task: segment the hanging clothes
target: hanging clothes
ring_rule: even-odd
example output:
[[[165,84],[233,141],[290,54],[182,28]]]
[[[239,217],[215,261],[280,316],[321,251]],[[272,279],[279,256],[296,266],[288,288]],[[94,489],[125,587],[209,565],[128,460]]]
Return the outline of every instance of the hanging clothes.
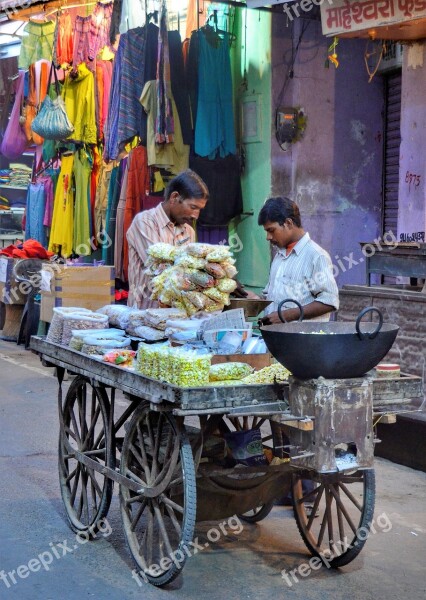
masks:
[[[90,183],[90,214],[91,232],[91,236],[97,243],[98,233],[99,233],[96,228],[95,207],[96,201],[96,197],[100,176],[102,161],[100,152],[98,147],[94,147],[93,152],[93,164]]]
[[[114,46],[120,33],[120,26],[122,10],[123,0],[114,0],[113,12],[112,14],[110,32],[110,42],[111,46]],[[143,25],[143,23],[140,24]]]
[[[106,139],[105,148],[105,160],[115,160],[124,146],[132,140],[135,136],[139,136],[146,127],[146,116],[139,101],[144,85],[145,36],[146,28],[138,28],[129,31],[121,36],[118,50],[115,61],[107,126],[105,132]]]
[[[75,154],[73,171],[75,184],[74,228],[73,245],[76,254],[80,256],[89,256],[93,251],[90,232],[90,212],[89,185],[92,168],[91,160],[86,151],[80,150]]]
[[[21,43],[20,53],[18,63],[20,69],[28,69],[30,65],[42,59],[52,61],[55,30],[55,22],[47,22],[37,23],[29,21],[23,30],[27,35],[23,36]]]
[[[198,100],[195,133],[195,151],[199,156],[213,158],[218,154],[222,158],[236,153],[236,147],[234,123],[232,81],[229,48],[229,39],[226,33],[222,40],[211,28],[199,31],[199,37]],[[212,44],[217,44],[215,48]]]
[[[73,61],[74,47],[74,36],[72,20],[70,13],[59,11],[57,15],[55,34],[55,38],[53,56],[53,60],[57,66],[65,64],[69,64]]]
[[[146,82],[140,101],[146,112],[148,117],[147,142],[148,165],[168,169],[172,174],[177,174],[188,168],[190,146],[183,143],[179,117],[175,102],[170,93],[175,127],[174,140],[172,143],[156,143],[155,139],[156,113],[158,105],[157,100],[157,87],[155,81]]]
[[[45,188],[43,182],[34,182],[29,185],[27,193],[26,215],[25,240],[33,239],[37,240],[43,247],[47,247],[47,240],[46,231],[43,224],[45,210],[46,198]]]
[[[59,175],[59,169],[49,169],[45,172],[45,176],[39,179],[44,185],[46,198],[45,199],[45,211],[43,221],[43,225],[50,229],[52,222],[54,206],[54,199],[56,186]]]
[[[150,178],[147,157],[146,147],[140,146],[133,150],[128,159],[128,175],[126,199],[124,212],[123,233],[124,238],[123,247],[123,280],[127,282],[128,276],[129,252],[127,237],[127,232],[131,225],[135,216],[143,210],[143,202],[149,192]]]
[[[191,38],[192,32],[203,26],[205,23],[206,17],[206,13],[204,7],[198,14],[197,11],[198,6],[197,0],[189,0],[187,8],[186,33],[185,38]]]
[[[185,65],[186,77],[192,120],[192,129],[195,130],[195,126],[197,119],[198,95],[198,82],[199,60],[199,31],[194,31],[191,36],[187,51],[187,59]]]
[[[74,160],[74,155],[63,155],[61,161],[61,169],[56,189],[51,233],[49,243],[49,250],[56,253],[60,252],[63,257],[67,257],[72,254],[73,246],[74,218],[74,187],[72,183],[72,179]]]
[[[68,116],[74,127],[74,131],[69,138],[73,140],[90,144],[96,144],[97,140],[97,133],[95,103],[94,75],[83,62],[77,69],[77,73],[75,77],[69,74],[66,78],[62,93],[65,103]]]
[[[121,186],[119,200],[117,208],[116,220],[115,241],[114,262],[116,278],[125,281],[124,266],[124,243],[125,239],[124,226],[126,199],[128,187],[129,162],[130,158],[124,158],[125,164],[124,173]]]
[[[181,38],[178,31],[170,31],[168,34],[171,81],[171,87],[172,93],[179,116],[180,126],[184,144],[190,145],[192,142],[192,127],[189,100],[184,63]]]
[[[72,62],[74,71],[80,63],[90,64],[90,47],[91,25],[91,16],[83,17],[79,15],[76,18],[74,28],[74,45]]]
[[[91,16],[91,22],[89,42],[89,59],[94,62],[100,50],[106,46],[110,47],[110,32],[113,9],[113,3],[112,1],[108,3],[97,2],[97,3]]]
[[[231,220],[243,212],[243,205],[240,176],[240,165],[237,155],[230,155],[224,158],[218,158],[214,160],[191,155],[190,160],[190,168],[194,170],[205,182],[209,190],[209,201],[206,206],[201,212],[197,224],[206,226],[215,227],[227,226]]]
[[[126,33],[130,30],[144,26],[146,21],[145,0],[122,0],[121,19],[119,30],[120,34]]]
[[[111,94],[112,74],[112,63],[109,61],[98,61],[96,68],[96,86],[97,108],[98,139],[102,140],[104,137],[104,128],[108,116],[110,95]]]
[[[108,206],[106,220],[106,238],[102,247],[102,259],[106,265],[114,266],[115,241],[116,219],[117,207],[119,202],[121,185],[123,174],[123,163],[121,162],[119,166],[115,167],[112,172],[110,186],[108,196]]]
[[[155,142],[159,144],[167,144],[173,142],[174,127],[172,103],[170,98],[171,94],[171,84],[169,50],[167,24],[167,12],[165,3],[163,3],[160,18],[160,24],[158,42],[157,75],[156,73],[156,91],[157,105],[155,125]]]
[[[95,218],[95,229],[97,233],[97,237],[106,230],[107,225],[106,221],[107,217],[108,199],[108,195],[110,186],[111,176],[113,169],[116,165],[115,162],[107,163],[103,162],[100,170],[98,186],[96,192],[94,216]]]

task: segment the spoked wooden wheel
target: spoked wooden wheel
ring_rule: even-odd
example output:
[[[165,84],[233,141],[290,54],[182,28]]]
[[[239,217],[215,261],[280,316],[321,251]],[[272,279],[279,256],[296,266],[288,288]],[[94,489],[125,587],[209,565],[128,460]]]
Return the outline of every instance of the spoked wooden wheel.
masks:
[[[92,387],[85,377],[76,377],[69,387],[63,409],[63,418],[64,430],[59,433],[59,473],[61,493],[71,528],[77,533],[86,532],[95,533],[99,522],[107,515],[111,500],[113,488],[113,481],[90,466],[81,462],[75,452],[81,453],[80,459],[86,457],[97,464],[99,469],[113,466],[113,452],[112,441],[108,433],[109,401],[104,389]]]
[[[281,430],[279,424],[270,419],[254,416],[247,416],[245,417],[225,417],[223,422],[225,427],[228,431],[245,431],[258,428],[261,432],[262,438],[262,446],[274,456],[282,458],[283,455]],[[238,516],[243,520],[250,523],[256,523],[266,518],[271,511],[274,505],[274,499]]]
[[[173,416],[167,413],[158,413],[150,411],[148,405],[143,405],[132,417],[125,437],[121,456],[120,473],[140,486],[140,490],[134,491],[124,485],[120,486],[120,502],[124,531],[132,555],[140,570],[140,577],[156,586],[163,586],[175,579],[182,569],[190,550],[194,532],[196,513],[196,487],[194,463],[191,447],[183,426],[179,424]]]
[[[294,512],[298,528],[305,543],[312,554],[324,558],[324,562],[329,566],[336,567],[344,566],[353,560],[360,552],[366,541],[374,512],[375,492],[375,475],[373,469],[353,472],[322,475],[306,472],[300,472],[293,474],[293,492]],[[307,480],[311,479],[313,483],[313,491],[302,493],[302,479]],[[309,503],[311,510],[307,512],[305,503]]]

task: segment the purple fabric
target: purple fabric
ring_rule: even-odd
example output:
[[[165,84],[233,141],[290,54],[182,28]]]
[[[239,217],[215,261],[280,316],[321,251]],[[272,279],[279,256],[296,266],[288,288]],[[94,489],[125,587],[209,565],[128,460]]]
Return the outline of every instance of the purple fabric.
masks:
[[[228,244],[228,227],[206,227],[198,225],[197,228],[197,241],[201,243],[207,243],[215,245],[223,244]]]
[[[44,226],[50,227],[52,223],[54,202],[54,184],[53,180],[49,177],[44,177],[37,180],[44,185],[45,192],[45,210],[43,222]]]

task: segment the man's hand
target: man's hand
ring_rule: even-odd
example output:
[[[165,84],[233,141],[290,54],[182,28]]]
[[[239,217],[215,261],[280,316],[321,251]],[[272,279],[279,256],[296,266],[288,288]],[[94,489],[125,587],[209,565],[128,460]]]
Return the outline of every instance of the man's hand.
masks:
[[[235,280],[237,284],[237,288],[232,292],[231,296],[235,298],[247,298],[248,294],[248,293],[244,288],[244,286],[237,280]]]
[[[282,323],[281,322],[280,318],[279,320],[278,312],[273,312],[265,316],[258,320],[261,325],[270,325]]]

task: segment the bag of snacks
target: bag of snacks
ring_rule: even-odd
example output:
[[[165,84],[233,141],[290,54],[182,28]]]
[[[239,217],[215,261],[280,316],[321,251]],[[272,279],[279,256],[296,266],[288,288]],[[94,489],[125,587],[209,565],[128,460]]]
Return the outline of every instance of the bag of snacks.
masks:
[[[225,246],[216,246],[215,249],[206,256],[206,260],[209,262],[214,262],[219,263],[224,262],[232,258],[232,255],[229,247]]]
[[[148,326],[140,326],[135,328],[135,336],[153,342],[165,339],[165,335],[164,331],[156,329],[152,327]]]
[[[153,258],[160,261],[174,262],[176,254],[176,248],[172,245],[165,243],[158,243],[149,247],[147,251],[148,255]]]
[[[238,362],[230,362],[228,363],[224,363],[213,365],[211,366],[210,371],[209,377],[210,381],[236,380],[240,380],[249,375],[255,370],[249,364]]]
[[[184,311],[173,308],[161,308],[157,309],[151,308],[153,309],[147,309],[145,315],[145,321],[148,325],[157,329],[165,330],[167,320],[174,319],[185,319],[187,316]]]
[[[108,324],[108,316],[95,313],[72,313],[68,315],[64,315],[62,338],[62,345],[68,346],[73,335],[72,334],[73,330],[104,329]]]
[[[230,293],[234,292],[238,285],[236,281],[233,279],[227,278],[225,278],[218,281],[217,285],[217,289],[221,292],[229,294]]]
[[[131,367],[133,364],[133,360],[137,353],[131,350],[116,349],[110,351],[103,356],[103,361],[119,366],[124,367]]]
[[[54,307],[53,310],[53,317],[49,329],[47,336],[47,341],[58,344],[62,343],[64,316],[69,314],[76,313],[86,313],[90,315],[91,311],[87,309],[75,307]]]
[[[206,262],[204,259],[198,258],[188,254],[181,254],[175,261],[175,265],[185,270],[189,269],[193,269],[200,270],[204,268],[206,264]]]
[[[228,278],[232,279],[236,276],[238,272],[236,268],[232,262],[227,261],[221,264],[221,265],[224,270],[225,270],[226,276]]]
[[[103,355],[108,351],[112,350],[129,348],[131,343],[130,339],[126,338],[122,338],[122,340],[117,339],[113,339],[102,336],[89,336],[84,339],[84,343],[81,351],[83,354],[92,355],[98,356]]]
[[[226,277],[226,273],[222,266],[218,263],[207,262],[204,268],[207,273],[211,275],[216,279],[221,279],[225,277]]]
[[[215,288],[212,288],[204,290],[204,294],[211,299],[217,302],[226,306],[230,304],[229,295],[219,291],[219,289]]]
[[[214,247],[210,244],[198,243],[190,243],[185,247],[185,251],[189,254],[195,257],[201,258],[205,258],[209,253],[213,251]]]

